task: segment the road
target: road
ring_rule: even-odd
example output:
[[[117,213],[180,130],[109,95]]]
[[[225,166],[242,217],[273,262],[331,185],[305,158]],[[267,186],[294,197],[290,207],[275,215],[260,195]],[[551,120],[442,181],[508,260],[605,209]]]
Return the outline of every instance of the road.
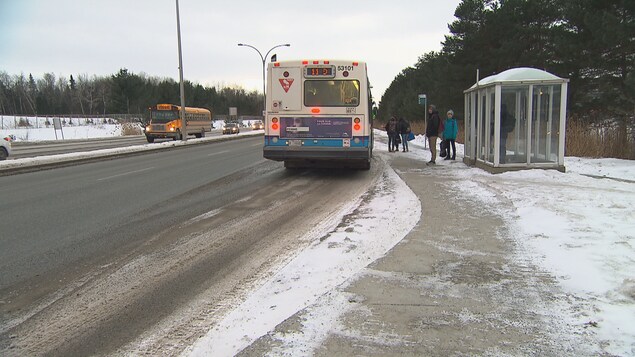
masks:
[[[260,279],[268,275],[280,263],[308,244],[301,239],[307,229],[328,218],[348,201],[362,194],[381,171],[378,164],[370,171],[286,171],[282,165],[262,159],[262,139],[258,137],[199,145],[18,175],[0,177],[0,233],[0,355],[79,355],[96,354],[177,352],[190,344],[221,316],[244,298]]]

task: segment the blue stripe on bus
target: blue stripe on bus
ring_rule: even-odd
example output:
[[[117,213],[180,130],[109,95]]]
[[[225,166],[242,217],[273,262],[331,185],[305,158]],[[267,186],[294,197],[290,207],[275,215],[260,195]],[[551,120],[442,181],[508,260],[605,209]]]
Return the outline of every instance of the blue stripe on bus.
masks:
[[[265,136],[265,146],[289,146],[287,141],[294,140],[301,140],[304,147],[343,147],[343,139],[312,139],[314,138],[306,139],[282,139],[278,137],[274,136]],[[362,137],[353,137],[350,141],[350,147],[368,147],[370,139],[367,135]],[[273,138],[278,138],[277,142],[274,142]],[[358,144],[355,141],[355,139],[360,139]]]

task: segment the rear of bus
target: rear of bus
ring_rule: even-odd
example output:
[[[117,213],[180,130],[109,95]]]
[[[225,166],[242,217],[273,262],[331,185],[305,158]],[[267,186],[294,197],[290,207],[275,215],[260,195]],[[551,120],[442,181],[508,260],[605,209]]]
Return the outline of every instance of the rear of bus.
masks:
[[[268,64],[267,99],[263,156],[268,159],[285,162],[285,167],[350,167],[370,169],[373,141],[371,122],[371,98],[365,62],[351,61],[305,60],[276,62]]]

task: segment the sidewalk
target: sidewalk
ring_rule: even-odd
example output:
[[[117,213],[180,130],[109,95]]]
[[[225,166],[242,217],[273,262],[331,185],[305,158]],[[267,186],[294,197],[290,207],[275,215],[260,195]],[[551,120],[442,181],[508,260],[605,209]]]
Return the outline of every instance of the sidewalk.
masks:
[[[565,298],[558,291],[551,277],[515,256],[516,247],[499,214],[514,207],[509,202],[503,207],[488,207],[456,195],[452,188],[456,181],[451,171],[466,169],[462,163],[437,160],[438,165],[427,167],[424,163],[426,159],[409,154],[380,152],[382,156],[421,200],[422,212],[418,225],[386,255],[369,266],[355,279],[333,294],[344,294],[352,306],[340,319],[336,331],[331,331],[316,351],[307,351],[303,355],[334,356],[367,356],[530,355],[553,356],[590,354],[584,346],[589,346],[584,336],[568,331],[557,318],[558,300]],[[302,310],[276,327],[275,331],[262,337],[238,355],[243,356],[274,355],[279,342],[271,336],[302,333]]]

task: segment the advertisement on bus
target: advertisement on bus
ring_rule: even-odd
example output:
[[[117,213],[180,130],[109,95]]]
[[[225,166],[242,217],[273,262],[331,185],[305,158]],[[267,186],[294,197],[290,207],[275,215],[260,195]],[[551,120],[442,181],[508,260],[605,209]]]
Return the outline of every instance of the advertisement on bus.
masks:
[[[352,138],[352,118],[348,117],[280,117],[280,134],[282,138]]]

